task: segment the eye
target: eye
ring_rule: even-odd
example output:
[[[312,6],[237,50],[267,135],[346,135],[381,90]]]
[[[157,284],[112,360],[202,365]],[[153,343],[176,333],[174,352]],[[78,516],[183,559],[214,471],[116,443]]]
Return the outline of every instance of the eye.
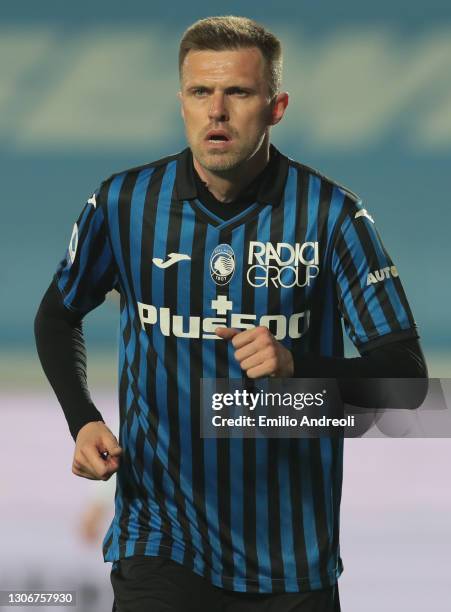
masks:
[[[230,88],[227,93],[230,95],[232,95],[240,97],[245,97],[248,95],[248,91],[245,90],[238,87],[232,87],[234,88]]]
[[[196,97],[204,97],[206,96],[208,92],[206,88],[202,87],[198,87],[193,90],[193,95]]]

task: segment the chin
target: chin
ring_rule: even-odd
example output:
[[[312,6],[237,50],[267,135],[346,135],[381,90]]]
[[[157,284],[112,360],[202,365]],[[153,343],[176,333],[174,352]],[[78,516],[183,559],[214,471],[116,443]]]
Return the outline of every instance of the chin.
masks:
[[[238,167],[246,161],[246,159],[236,153],[226,152],[228,153],[220,152],[204,153],[198,154],[194,150],[194,154],[201,165],[206,169],[213,172],[226,172],[234,169]]]
[[[202,164],[207,170],[215,172],[224,172],[232,170],[241,165],[241,162],[238,162],[234,159],[222,159],[208,158],[205,162],[201,161]]]

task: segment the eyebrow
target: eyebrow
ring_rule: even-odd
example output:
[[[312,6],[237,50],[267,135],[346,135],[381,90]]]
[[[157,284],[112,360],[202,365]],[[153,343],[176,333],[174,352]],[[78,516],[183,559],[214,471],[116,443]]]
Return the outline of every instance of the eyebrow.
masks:
[[[256,92],[256,88],[249,86],[236,84],[234,85],[230,85],[224,88],[225,93],[232,90],[238,89],[249,93]],[[198,89],[204,89],[208,91],[213,91],[214,87],[202,84],[198,83],[200,84],[190,85],[186,90],[191,91]]]

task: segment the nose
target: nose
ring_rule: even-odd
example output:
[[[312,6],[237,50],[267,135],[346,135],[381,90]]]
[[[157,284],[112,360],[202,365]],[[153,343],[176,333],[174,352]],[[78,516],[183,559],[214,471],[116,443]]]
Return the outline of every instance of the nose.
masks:
[[[226,107],[224,94],[217,92],[212,97],[211,104],[209,112],[209,118],[218,121],[226,121],[229,119],[228,112]]]

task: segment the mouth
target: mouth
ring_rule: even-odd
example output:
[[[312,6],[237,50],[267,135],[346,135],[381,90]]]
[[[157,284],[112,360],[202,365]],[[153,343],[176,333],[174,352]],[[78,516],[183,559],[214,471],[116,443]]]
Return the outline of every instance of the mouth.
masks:
[[[206,142],[213,144],[222,144],[230,142],[232,139],[230,135],[226,131],[222,130],[210,130],[207,134],[205,138]]]

